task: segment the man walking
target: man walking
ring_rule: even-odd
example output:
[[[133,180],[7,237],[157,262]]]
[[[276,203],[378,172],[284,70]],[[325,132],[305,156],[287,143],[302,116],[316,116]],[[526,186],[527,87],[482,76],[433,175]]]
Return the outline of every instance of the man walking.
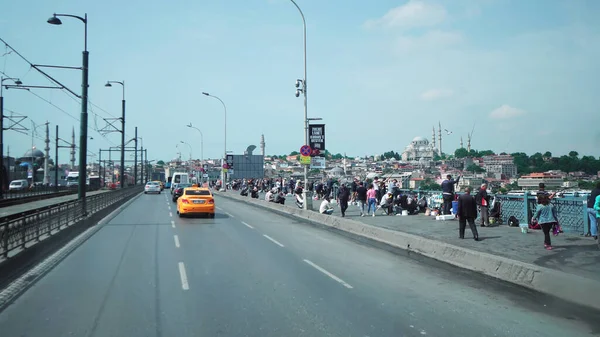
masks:
[[[357,189],[356,195],[356,199],[361,210],[360,215],[361,217],[365,215],[365,208],[367,200],[367,190],[363,183],[364,182],[359,182],[359,185]]]
[[[455,185],[460,181],[460,176],[455,180],[453,180],[451,175],[447,175],[447,179],[443,181],[441,185],[443,198],[443,215],[451,214],[452,202],[454,199]]]
[[[475,199],[470,193],[470,187],[465,188],[465,193],[458,198],[458,209],[457,214],[459,218],[459,238],[464,239],[466,225],[467,221],[471,230],[475,241],[479,241],[478,233],[475,224],[475,220],[477,216],[477,211]]]
[[[481,227],[489,226],[489,209],[490,197],[487,192],[487,184],[482,184],[480,189],[476,195],[475,200],[479,208],[481,219]]]
[[[340,206],[340,210],[343,218],[344,216],[345,218],[345,212],[347,209],[350,196],[350,193],[348,189],[345,185],[346,184],[342,184],[338,192],[338,197],[337,195],[338,202]]]

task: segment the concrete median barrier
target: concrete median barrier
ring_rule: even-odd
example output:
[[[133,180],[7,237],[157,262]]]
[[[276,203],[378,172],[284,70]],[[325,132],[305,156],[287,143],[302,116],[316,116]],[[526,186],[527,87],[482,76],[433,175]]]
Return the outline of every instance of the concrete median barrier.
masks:
[[[229,192],[222,193],[218,191],[217,196],[249,204],[284,215],[330,227],[397,248],[412,252],[465,269],[481,273],[500,280],[508,282],[576,304],[600,310],[600,282],[564,272],[465,248],[411,234],[370,225],[350,219],[337,216],[324,215],[317,212],[300,209],[294,205],[282,205],[245,197]]]

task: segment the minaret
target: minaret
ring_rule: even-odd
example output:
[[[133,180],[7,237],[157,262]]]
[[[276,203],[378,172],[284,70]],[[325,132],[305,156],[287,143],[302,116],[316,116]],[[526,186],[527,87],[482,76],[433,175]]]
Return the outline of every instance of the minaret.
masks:
[[[48,121],[44,124],[46,124],[46,136],[45,143],[46,145],[44,151],[45,149],[44,168],[44,179],[43,183],[45,184],[49,184],[50,180],[50,173],[48,169],[49,154],[50,148],[49,122]]]
[[[436,151],[436,147],[435,130],[435,126],[433,126],[432,129],[432,149],[433,147],[434,151]]]
[[[347,174],[346,167],[346,153],[344,153],[343,164],[344,176],[348,175]]]
[[[469,134],[468,138],[467,149],[467,150],[470,154],[471,148],[471,137]]]
[[[441,156],[443,152],[442,151],[442,139],[441,126],[441,122],[439,122],[438,134],[439,136],[439,155]]]
[[[76,152],[75,145],[75,137],[74,126],[72,132],[71,151],[71,158],[70,163],[71,161],[71,165],[70,169],[73,170],[75,166],[75,156]]]
[[[262,134],[261,137],[260,148],[261,146],[261,154],[264,158],[265,154],[265,148],[266,144],[265,143],[264,134]]]
[[[461,135],[460,144],[460,148],[464,148],[463,145],[463,138]]]

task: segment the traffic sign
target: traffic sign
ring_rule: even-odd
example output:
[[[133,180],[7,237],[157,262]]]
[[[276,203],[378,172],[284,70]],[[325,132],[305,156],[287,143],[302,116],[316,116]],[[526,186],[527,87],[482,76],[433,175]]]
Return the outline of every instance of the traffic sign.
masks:
[[[301,156],[310,156],[312,151],[309,145],[304,145],[300,148],[300,152]]]
[[[310,156],[306,156],[302,155],[300,157],[300,163],[303,165],[310,165],[311,161],[311,157]]]
[[[320,154],[320,150],[318,149],[312,149],[311,156],[319,156]]]

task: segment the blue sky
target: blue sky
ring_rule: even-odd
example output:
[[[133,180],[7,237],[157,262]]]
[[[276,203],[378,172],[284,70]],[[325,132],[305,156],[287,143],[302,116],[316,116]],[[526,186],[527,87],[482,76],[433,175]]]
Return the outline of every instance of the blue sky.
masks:
[[[454,151],[475,125],[472,148],[529,153],[550,151],[559,156],[573,149],[582,154],[600,156],[600,115],[597,108],[600,44],[600,26],[594,13],[600,12],[599,0],[457,0],[419,1],[298,0],[308,23],[308,107],[310,117],[322,117],[327,126],[327,149],[356,156],[393,150],[400,152],[416,136],[431,138],[431,128],[441,120],[443,128],[454,132],[443,140],[444,152]],[[228,105],[228,149],[240,154],[249,144],[259,145],[261,133],[265,135],[268,154],[296,151],[303,143],[303,102],[294,96],[294,81],[303,75],[301,17],[289,0],[171,1],[116,1],[39,0],[11,2],[0,7],[0,36],[33,63],[80,66],[84,26],[77,20],[64,18],[62,27],[45,23],[51,13],[89,14],[90,86],[90,152],[120,143],[119,133],[102,136],[94,130],[104,127],[103,117],[120,116],[120,88],[104,88],[106,80],[125,80],[127,91],[127,139],[132,138],[136,126],[151,159],[174,159],[180,140],[193,144],[193,157],[200,158],[199,133],[184,126],[191,122],[204,132],[204,158],[220,157],[223,150],[223,109],[218,101],[201,95],[202,90],[218,96]],[[15,113],[29,116],[36,123],[50,122],[52,139],[56,123],[61,127],[61,138],[70,139],[71,128],[79,129],[79,104],[65,93],[48,89],[35,92],[65,112],[25,91],[4,90],[6,114]],[[0,58],[0,70],[33,86],[50,84],[13,53]],[[7,130],[4,144],[10,146],[11,155],[21,154],[31,146],[31,137]],[[81,74],[75,70],[47,70],[79,94]],[[188,146],[179,147],[184,157],[188,157]],[[60,157],[66,160],[69,150],[61,150]],[[42,141],[35,139],[35,146],[43,147]]]

